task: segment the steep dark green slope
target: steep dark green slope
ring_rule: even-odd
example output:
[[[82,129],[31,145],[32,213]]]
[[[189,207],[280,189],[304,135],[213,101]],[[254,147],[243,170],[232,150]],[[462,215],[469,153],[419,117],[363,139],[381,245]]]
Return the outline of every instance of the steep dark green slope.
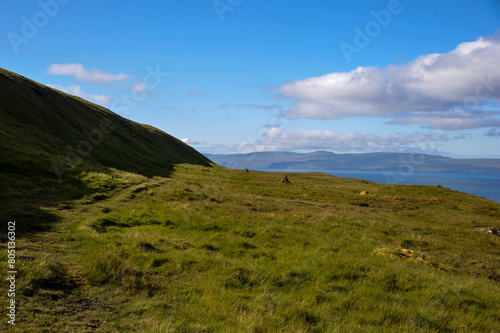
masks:
[[[42,214],[35,208],[43,203],[50,203],[62,200],[67,196],[77,197],[87,190],[81,188],[79,178],[80,172],[90,170],[107,172],[111,168],[141,174],[147,176],[168,176],[176,164],[185,163],[209,166],[211,162],[197,151],[179,140],[153,127],[128,120],[102,107],[82,99],[53,89],[6,70],[0,68],[0,185],[3,190],[0,196],[0,219],[11,219],[28,214],[38,223]]]
[[[0,69],[0,132],[2,136],[1,147],[0,171],[26,174],[26,175],[54,173],[52,162],[67,162],[68,156],[71,165],[84,163],[127,170],[147,175],[167,175],[173,164],[186,163],[209,165],[210,161],[195,150],[177,139],[155,128],[128,120],[104,108],[74,96],[60,92],[8,71]],[[102,131],[101,122],[106,119],[103,124],[106,131]],[[93,134],[90,139],[85,133]],[[96,131],[102,132],[102,138]],[[112,133],[105,133],[113,128]]]
[[[0,221],[15,221],[15,265],[11,263],[5,224],[0,232],[0,271],[16,270],[16,332],[422,332],[500,332],[500,236],[500,203],[437,186],[386,185],[317,173],[289,174],[291,184],[280,183],[283,173],[236,170],[214,165],[175,139],[150,127],[130,122],[92,104],[52,90],[6,71],[0,81],[1,124]],[[75,156],[66,161],[68,149],[83,149],[81,142],[90,141],[82,131],[93,131],[96,144],[80,163]],[[72,170],[56,176],[51,163],[70,163],[75,159]],[[110,133],[99,124],[106,118],[117,127]],[[6,283],[0,304],[9,304]],[[321,152],[310,154],[317,159],[328,157],[328,153]],[[283,153],[282,157],[293,158],[293,154]]]

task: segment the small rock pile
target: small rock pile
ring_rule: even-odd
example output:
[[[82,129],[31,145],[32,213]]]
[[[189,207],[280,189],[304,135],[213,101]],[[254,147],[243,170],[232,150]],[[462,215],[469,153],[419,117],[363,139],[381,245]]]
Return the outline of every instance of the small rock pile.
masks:
[[[291,184],[291,183],[288,179],[288,178],[285,174],[284,178],[279,181],[281,183],[286,183]]]
[[[484,231],[494,235],[500,237],[500,229],[491,228],[487,227],[477,227],[479,228],[475,228],[472,230],[483,231]]]

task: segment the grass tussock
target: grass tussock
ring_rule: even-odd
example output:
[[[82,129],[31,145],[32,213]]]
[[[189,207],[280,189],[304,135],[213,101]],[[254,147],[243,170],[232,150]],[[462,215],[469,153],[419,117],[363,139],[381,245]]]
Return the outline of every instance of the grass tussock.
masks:
[[[500,332],[500,265],[500,237],[482,230],[499,227],[500,204],[443,188],[426,186],[390,186],[314,173],[288,175],[293,184],[280,184],[281,174],[187,165],[179,165],[170,177],[148,177],[114,170],[113,177],[104,172],[89,172],[75,176],[74,185],[83,184],[88,191],[72,199],[39,209],[56,218],[51,229],[29,233],[17,240],[18,255],[36,259],[19,261],[18,297],[20,304],[30,304],[19,308],[19,329],[26,331],[53,332],[62,331],[213,332]],[[0,262],[5,271],[6,251],[2,251]]]

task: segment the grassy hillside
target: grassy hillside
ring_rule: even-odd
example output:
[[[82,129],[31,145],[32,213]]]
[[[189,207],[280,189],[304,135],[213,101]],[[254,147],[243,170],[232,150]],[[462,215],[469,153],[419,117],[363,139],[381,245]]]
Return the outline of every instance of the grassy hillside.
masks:
[[[69,153],[70,166],[78,160],[73,151],[88,165],[100,165],[106,167],[113,167],[148,175],[167,175],[174,163],[192,163],[208,165],[209,161],[195,150],[177,139],[151,126],[139,124],[124,118],[104,108],[84,100],[47,87],[8,71],[0,69],[0,130],[2,134],[2,158],[0,167],[2,171],[13,171],[19,174],[33,175],[54,173],[54,168],[44,159],[54,159],[62,164],[66,162]],[[27,158],[31,161],[20,170],[18,165],[23,165],[21,159]],[[103,131],[103,120],[107,131]],[[84,142],[91,143],[91,148]],[[96,134],[97,130],[101,135]]]
[[[4,221],[9,219],[22,218],[26,221],[20,228],[25,231],[53,221],[56,217],[47,215],[38,209],[39,204],[46,204],[69,198],[81,197],[92,190],[84,187],[79,175],[84,170],[109,172],[110,167],[147,176],[168,176],[176,163],[190,163],[210,166],[210,161],[194,149],[175,138],[153,127],[128,120],[104,108],[79,98],[50,88],[11,72],[0,68],[0,188],[0,219]]]
[[[477,227],[500,227],[500,204],[444,188],[424,186],[390,186],[314,173],[288,175],[293,184],[278,184],[281,174],[181,165],[169,177],[148,177],[114,170],[114,179],[105,173],[88,172],[81,175],[81,181],[95,192],[80,199],[65,201],[39,209],[59,219],[52,229],[18,239],[18,255],[36,259],[18,261],[19,318],[18,327],[22,331],[55,332],[117,332],[348,332],[363,331],[386,332],[492,332],[500,330],[500,238]],[[4,244],[0,255],[1,270],[6,271],[6,252]]]
[[[16,302],[17,306],[16,331],[27,332],[500,332],[500,237],[487,231],[500,228],[500,203],[436,186],[392,186],[316,173],[288,174],[291,184],[278,183],[284,174],[227,169],[213,164],[177,140],[150,127],[131,122],[94,105],[54,91],[4,70],[0,76],[2,130],[0,211],[2,222],[16,220]],[[103,116],[112,120],[118,126],[88,156],[59,178],[51,169],[53,161],[65,163],[65,145],[77,145],[85,128],[97,128]],[[8,272],[6,238],[0,244],[0,271]],[[0,289],[2,304],[7,304],[7,282]],[[8,324],[4,311],[2,327]]]

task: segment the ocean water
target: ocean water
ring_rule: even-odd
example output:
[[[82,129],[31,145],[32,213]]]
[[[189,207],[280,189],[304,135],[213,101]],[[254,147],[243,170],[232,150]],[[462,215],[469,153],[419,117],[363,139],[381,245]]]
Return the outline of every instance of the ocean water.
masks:
[[[453,173],[425,172],[418,172],[404,173],[380,171],[360,171],[338,170],[274,170],[269,169],[261,171],[280,171],[285,173],[300,172],[321,172],[341,177],[355,178],[362,179],[384,184],[394,183],[398,184],[415,185],[440,185],[458,191],[480,196],[493,201],[500,202],[500,174]]]

